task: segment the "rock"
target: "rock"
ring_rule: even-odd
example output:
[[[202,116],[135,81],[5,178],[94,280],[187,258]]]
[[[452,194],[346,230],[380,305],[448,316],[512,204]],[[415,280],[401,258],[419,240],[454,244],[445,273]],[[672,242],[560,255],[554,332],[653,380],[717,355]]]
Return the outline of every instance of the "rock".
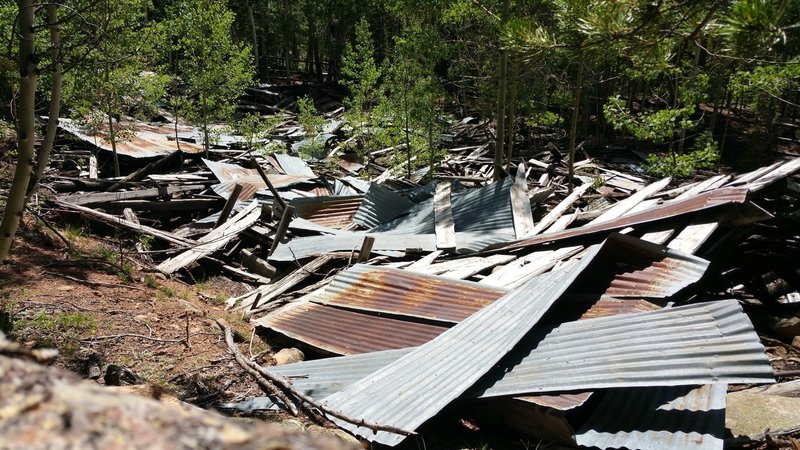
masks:
[[[232,450],[356,450],[358,446],[338,439],[308,432],[277,427],[258,422],[246,423],[238,422],[208,411],[179,405],[169,406],[149,398],[115,392],[111,389],[81,380],[66,371],[0,355],[0,435],[3,449],[60,448],[129,448],[176,449],[221,448]]]
[[[795,398],[740,391],[727,394],[726,427],[730,429],[734,436],[749,435],[754,435],[762,433],[767,429],[776,430],[792,428],[800,424],[800,408],[798,408],[798,399]]]
[[[157,314],[153,313],[148,313],[146,314],[139,314],[135,316],[134,317],[134,321],[135,321],[139,323],[154,323],[158,321],[159,320],[159,316]]]
[[[792,341],[792,346],[794,346],[796,348],[800,349],[800,336],[795,336]]]
[[[786,318],[782,318],[772,325],[773,330],[778,334],[784,337],[789,338],[793,338],[800,335],[800,317],[790,317]]]
[[[350,443],[360,444],[360,441],[355,437],[348,433],[343,430],[336,428],[328,428],[317,425],[310,425],[307,430],[312,433],[315,433],[327,436],[333,436],[338,438],[346,442],[352,442]]]
[[[178,302],[186,311],[196,316],[201,316],[203,315],[203,311],[202,311],[196,307],[191,303],[185,300],[179,299]]]
[[[292,347],[293,348],[283,348],[272,357],[275,361],[275,365],[283,365],[302,361],[304,360],[304,356],[303,352],[296,348]]]
[[[75,286],[63,285],[57,288],[58,291],[62,291],[62,292],[74,290]]]

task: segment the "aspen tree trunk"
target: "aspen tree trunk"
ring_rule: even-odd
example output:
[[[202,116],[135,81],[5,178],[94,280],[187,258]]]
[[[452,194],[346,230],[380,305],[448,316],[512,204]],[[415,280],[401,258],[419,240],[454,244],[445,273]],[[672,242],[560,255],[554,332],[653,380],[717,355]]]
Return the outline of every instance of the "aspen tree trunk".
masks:
[[[208,125],[207,102],[207,98],[204,93],[202,96],[202,115],[204,139],[204,157],[208,160],[210,152],[210,147]]]
[[[503,171],[503,164],[505,132],[505,117],[507,74],[507,52],[501,46],[499,55],[498,84],[498,94],[496,118],[496,133],[495,150],[493,166],[493,179],[496,181],[501,178]],[[503,10],[501,18],[501,29],[506,25],[510,11],[510,0],[504,0],[503,5]]]
[[[61,95],[62,72],[60,58],[60,31],[58,21],[58,4],[50,3],[47,7],[47,15],[49,27],[52,65],[52,83],[48,119],[45,136],[37,154],[36,168],[28,187],[27,198],[34,194],[48,165],[51,151],[54,143],[57,127],[59,122]]]
[[[21,221],[25,205],[27,189],[34,169],[35,113],[35,95],[37,76],[37,70],[35,50],[34,21],[34,11],[33,0],[18,0],[19,49],[20,91],[17,110],[17,133],[18,159],[12,184],[9,190],[2,221],[0,225],[0,262],[4,262],[9,253],[12,242]]]
[[[251,27],[252,37],[252,44],[255,67],[259,80],[261,73],[260,67],[259,48],[258,43],[257,29],[254,18],[253,6],[253,2],[247,2],[247,12]]]
[[[519,61],[514,61],[512,65],[512,77],[510,95],[507,134],[507,152],[506,171],[510,173],[510,167],[512,158],[516,126],[516,112],[518,88],[518,81],[520,66]]]
[[[583,79],[583,55],[581,50],[580,50],[576,80],[576,87],[571,122],[570,141],[568,159],[568,192],[571,193],[574,185],[574,167],[577,127],[581,102],[581,94]]]

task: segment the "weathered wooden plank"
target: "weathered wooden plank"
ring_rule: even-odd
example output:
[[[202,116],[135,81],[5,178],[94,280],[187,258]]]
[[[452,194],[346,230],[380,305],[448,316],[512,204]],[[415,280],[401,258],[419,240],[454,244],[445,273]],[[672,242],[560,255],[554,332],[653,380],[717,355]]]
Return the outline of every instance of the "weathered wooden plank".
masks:
[[[220,226],[227,220],[231,213],[244,187],[240,184],[236,183],[233,188],[231,194],[228,198],[215,224],[215,228]]]
[[[524,164],[518,165],[515,179],[510,191],[513,221],[516,238],[522,238],[530,233],[534,226],[528,193],[527,179]]]
[[[608,210],[589,223],[594,224],[616,219],[626,214],[644,200],[660,191],[669,184],[672,179],[668,177],[649,185],[623,200],[615,204]]]
[[[587,183],[578,187],[569,195],[551,210],[546,216],[542,218],[540,222],[536,224],[526,236],[527,237],[533,236],[540,233],[556,222],[564,213],[567,210],[592,186]]]
[[[119,180],[119,182],[114,184],[107,189],[112,190],[119,188],[128,182],[143,180],[148,175],[157,172],[161,169],[174,161],[178,161],[181,155],[181,150],[177,150],[155,161],[150,163]]]
[[[197,241],[199,245],[161,263],[157,268],[164,273],[170,274],[206,255],[213,253],[226,245],[234,237],[251,226],[259,219],[261,213],[258,201],[253,201],[243,210],[238,213],[232,218],[222,225],[216,228],[201,238]]]
[[[365,236],[356,261],[358,263],[364,263],[369,259],[371,252],[373,246],[376,239],[372,236]]]
[[[82,206],[56,199],[55,203],[63,208],[74,211],[83,215],[115,226],[119,226],[140,233],[150,235],[156,238],[164,240],[183,247],[190,247],[197,244],[195,241],[177,236],[171,233],[135,223],[123,218],[98,211]]]
[[[455,225],[450,201],[451,199],[451,184],[448,180],[447,182],[438,182],[434,196],[434,217],[435,223],[436,245],[437,249],[452,251],[456,249]]]
[[[124,200],[144,199],[187,192],[200,191],[206,187],[203,185],[187,185],[185,186],[170,186],[159,188],[153,188],[138,190],[118,192],[88,193],[71,194],[58,196],[58,200],[79,206],[102,203],[107,203]]]
[[[716,230],[719,226],[718,221],[690,225],[684,228],[667,246],[674,250],[690,254],[694,254],[707,240]]]

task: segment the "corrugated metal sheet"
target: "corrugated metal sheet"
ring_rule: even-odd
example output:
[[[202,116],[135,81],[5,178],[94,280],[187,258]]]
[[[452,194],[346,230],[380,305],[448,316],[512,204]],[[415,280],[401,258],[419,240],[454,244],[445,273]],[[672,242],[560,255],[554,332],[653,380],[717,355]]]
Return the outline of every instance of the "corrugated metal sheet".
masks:
[[[368,229],[374,228],[384,223],[389,222],[413,207],[416,204],[396,192],[383,187],[375,183],[371,183],[369,188],[364,197],[364,199],[353,219],[354,222]]]
[[[414,430],[464,392],[487,372],[509,351],[515,346],[588,265],[603,246],[598,244],[581,261],[533,279],[517,290],[504,296],[395,362],[358,381],[343,391],[332,395],[322,400],[326,405],[349,416],[370,422],[391,425],[404,430]],[[404,440],[404,436],[386,432],[377,432],[337,420],[339,425],[366,439],[388,445],[395,445]]]
[[[612,234],[606,242],[602,253],[592,262],[591,267],[548,315],[549,319],[575,320],[583,315],[594,317],[613,313],[632,312],[656,309],[656,305],[644,301],[627,301],[616,298],[608,299],[609,293],[631,295],[633,285],[641,293],[633,299],[640,300],[643,296],[656,297],[668,297],[701,278],[708,264],[704,259],[686,255],[624,235]],[[314,298],[316,302],[357,310],[409,316],[417,321],[432,320],[448,323],[457,323],[503,294],[503,289],[481,284],[458,281],[400,270],[370,266],[356,266],[338,275],[321,296]],[[411,335],[403,341],[404,327],[396,322],[386,323],[391,327],[376,331],[377,323],[371,323],[373,317],[355,312],[337,320],[345,320],[348,326],[326,331],[323,337],[317,327],[294,324],[295,316],[275,316],[261,323],[335,353],[342,353],[339,341],[348,341],[351,328],[368,327],[376,332],[363,340],[365,346],[352,348],[355,353],[377,349],[398,348],[397,342],[406,342],[406,346],[422,345],[418,335]],[[383,339],[394,341],[392,347],[380,347]],[[319,241],[339,239],[339,235],[320,237]],[[318,320],[334,320],[324,316],[320,309]],[[381,239],[389,235],[376,235],[376,244]],[[354,240],[352,246],[358,247],[360,240]]]
[[[317,177],[307,163],[300,158],[283,153],[275,153],[274,156],[284,173],[288,175],[296,175],[305,176],[313,178]]]
[[[585,237],[595,234],[606,233],[632,226],[663,220],[728,204],[745,203],[748,192],[748,188],[726,188],[714,190],[682,201],[675,201],[641,212],[627,215],[617,219],[594,225],[589,225],[570,229],[560,232],[543,234],[529,239],[520,240],[509,244],[491,245],[484,250],[494,250],[505,251],[513,249],[529,247],[555,241],[578,237]]]
[[[333,236],[320,236],[296,237],[284,244],[279,245],[269,259],[277,261],[288,261],[340,251],[358,251],[367,233],[344,232]],[[375,242],[373,246],[373,253],[397,256],[402,256],[407,248],[422,251],[432,251],[436,250],[435,241],[435,235],[405,235],[401,234],[369,233],[369,235],[375,237]]]
[[[595,319],[563,324],[543,336],[532,336],[516,351],[509,355],[497,373],[511,372],[497,381],[487,380],[475,388],[475,394],[490,396],[517,395],[524,389],[530,392],[544,392],[639,386],[693,384],[722,381],[731,374],[740,382],[769,382],[772,378],[772,370],[751,324],[736,301],[722,301],[636,314]]]
[[[343,354],[407,347],[409,342],[415,342],[419,345],[429,341],[445,331],[447,327],[440,325],[431,325],[378,316],[369,316],[337,308],[311,303],[305,303],[290,308],[283,309],[269,316],[259,319],[257,323],[314,346],[334,353]],[[374,337],[386,330],[398,330],[398,333],[385,335],[378,342]]]
[[[709,262],[699,257],[678,252],[662,246],[650,243],[634,237],[614,233],[608,240],[607,245],[614,249],[598,256],[592,270],[582,275],[577,287],[580,291],[622,298],[628,297],[641,298],[645,297],[662,298],[673,295],[690,284],[699,281],[707,269]]]
[[[609,317],[566,323],[550,331],[534,331],[477,386],[465,394],[470,397],[489,397],[563,391],[644,386],[675,386],[722,382],[733,383],[766,383],[774,381],[772,370],[763,348],[748,318],[735,300],[725,300],[628,315]],[[271,368],[276,374],[289,378],[297,388],[321,398],[335,393],[410,353],[413,349],[407,348],[304,362]],[[414,380],[427,375],[416,373]]]
[[[212,189],[219,195],[225,198],[229,197],[236,183],[243,185],[244,188],[239,198],[241,200],[246,200],[252,197],[258,191],[267,188],[266,184],[255,169],[249,169],[233,164],[222,163],[203,159],[203,161],[221,183],[213,186]],[[267,174],[270,181],[276,189],[282,188],[309,181],[314,177],[297,175]]]
[[[725,428],[726,384],[720,383],[693,387],[655,387],[632,389],[615,389],[605,392],[602,400],[575,436],[576,442],[581,446],[603,448],[623,448],[635,450],[687,449],[710,450],[722,450],[724,442]]]
[[[125,139],[118,139],[116,143],[117,153],[123,155],[135,158],[150,158],[168,155],[178,149],[176,142],[167,138],[175,135],[173,125],[169,124],[162,126],[153,125],[139,122],[127,122],[125,128],[133,127],[134,131],[133,136]],[[105,131],[91,132],[68,118],[60,118],[59,127],[82,140],[105,151],[112,151],[111,142],[107,140]],[[182,152],[196,154],[204,151],[203,146],[186,142],[180,142],[180,148]]]
[[[509,177],[502,181],[479,188],[462,190],[454,192],[451,197],[451,204],[455,225],[455,232],[495,232],[505,229],[510,229],[513,235],[513,219],[510,198],[510,191],[513,181]],[[404,234],[433,234],[435,231],[433,215],[433,199],[431,198],[408,210],[407,214],[371,230],[373,232],[384,232]]]
[[[345,228],[351,224],[353,217],[361,204],[363,196],[358,195],[354,196],[329,196],[291,199],[290,204],[295,207],[296,215],[319,225],[337,229]]]
[[[321,295],[311,300],[318,303],[365,311],[391,314],[452,323],[457,323],[506,294],[509,290],[489,287],[476,283],[421,274],[397,269],[372,266],[359,264],[337,275]]]

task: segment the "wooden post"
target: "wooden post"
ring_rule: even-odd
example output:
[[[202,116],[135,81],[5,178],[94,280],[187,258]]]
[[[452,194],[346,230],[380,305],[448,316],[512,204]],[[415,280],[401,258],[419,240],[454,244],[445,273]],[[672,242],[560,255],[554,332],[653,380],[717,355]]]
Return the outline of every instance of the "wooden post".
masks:
[[[271,256],[277,247],[280,241],[285,235],[295,210],[294,206],[286,205],[283,211],[283,214],[279,223],[272,245],[270,249],[269,254]]]
[[[256,158],[251,157],[250,159],[252,164],[256,167],[256,169],[263,180],[281,207],[285,210],[287,206],[285,202],[281,197],[268,178],[267,174],[260,165],[255,159]]]
[[[243,188],[244,187],[236,182],[233,189],[231,194],[227,200],[215,224],[214,228],[218,227],[226,221],[230,215],[235,205],[238,200]]]
[[[360,250],[358,256],[356,260],[357,263],[364,263],[369,259],[373,245],[374,245],[375,239],[373,236],[365,236]]]
[[[246,249],[241,249],[242,261],[242,265],[256,273],[266,278],[270,278],[274,277],[277,270],[266,261]]]

